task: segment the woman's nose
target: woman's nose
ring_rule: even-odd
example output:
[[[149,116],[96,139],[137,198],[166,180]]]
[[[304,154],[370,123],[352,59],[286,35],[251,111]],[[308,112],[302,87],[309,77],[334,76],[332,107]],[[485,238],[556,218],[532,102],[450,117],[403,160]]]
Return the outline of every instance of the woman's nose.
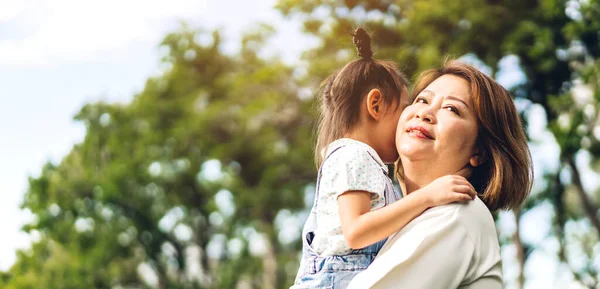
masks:
[[[417,112],[416,117],[426,122],[431,123],[435,123],[436,119],[435,120],[435,116],[432,111],[430,106],[421,109]]]

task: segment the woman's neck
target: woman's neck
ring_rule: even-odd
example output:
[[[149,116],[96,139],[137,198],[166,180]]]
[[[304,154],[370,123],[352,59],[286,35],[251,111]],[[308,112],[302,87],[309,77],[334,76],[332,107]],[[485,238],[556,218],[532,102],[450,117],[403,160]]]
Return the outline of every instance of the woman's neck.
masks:
[[[402,160],[403,172],[403,182],[402,186],[403,192],[407,195],[415,191],[420,189],[435,180],[435,174],[430,163],[421,161],[414,161]]]

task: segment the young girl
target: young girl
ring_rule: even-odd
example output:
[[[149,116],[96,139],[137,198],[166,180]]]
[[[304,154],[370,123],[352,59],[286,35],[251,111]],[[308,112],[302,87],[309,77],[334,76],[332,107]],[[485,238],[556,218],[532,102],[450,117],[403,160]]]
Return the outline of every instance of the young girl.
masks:
[[[396,127],[401,113],[408,103],[407,80],[392,62],[372,59],[369,36],[362,28],[358,28],[353,36],[360,58],[351,62],[328,77],[323,86],[321,97],[321,112],[315,156],[319,168],[314,205],[303,230],[303,255],[293,289],[308,288],[345,288],[352,278],[371,263],[388,236],[401,229],[410,221],[429,207],[460,201],[473,200],[475,191],[466,180],[457,182],[455,178],[443,177],[396,202],[399,198],[393,187],[386,164],[393,163],[398,157],[395,142]]]

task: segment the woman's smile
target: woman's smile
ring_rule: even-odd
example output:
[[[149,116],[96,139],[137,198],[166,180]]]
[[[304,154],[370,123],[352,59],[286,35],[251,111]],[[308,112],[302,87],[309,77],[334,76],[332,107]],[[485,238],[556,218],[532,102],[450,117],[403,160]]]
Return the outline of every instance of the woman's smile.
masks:
[[[432,140],[434,139],[431,134],[428,130],[421,126],[419,126],[411,125],[410,127],[409,125],[405,131],[410,136],[423,139]]]

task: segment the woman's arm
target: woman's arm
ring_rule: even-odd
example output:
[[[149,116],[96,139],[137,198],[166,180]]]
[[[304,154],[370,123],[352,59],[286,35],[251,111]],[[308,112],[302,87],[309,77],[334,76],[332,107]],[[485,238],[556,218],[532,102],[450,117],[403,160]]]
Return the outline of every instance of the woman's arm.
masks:
[[[414,192],[394,203],[374,211],[370,211],[370,193],[363,191],[352,191],[346,192],[338,197],[339,214],[341,219],[342,231],[349,246],[354,249],[362,248],[381,240],[400,230],[413,219],[430,207],[446,204],[458,201],[470,201],[475,197],[476,193],[470,183],[463,176],[449,175],[437,179],[427,186]]]

